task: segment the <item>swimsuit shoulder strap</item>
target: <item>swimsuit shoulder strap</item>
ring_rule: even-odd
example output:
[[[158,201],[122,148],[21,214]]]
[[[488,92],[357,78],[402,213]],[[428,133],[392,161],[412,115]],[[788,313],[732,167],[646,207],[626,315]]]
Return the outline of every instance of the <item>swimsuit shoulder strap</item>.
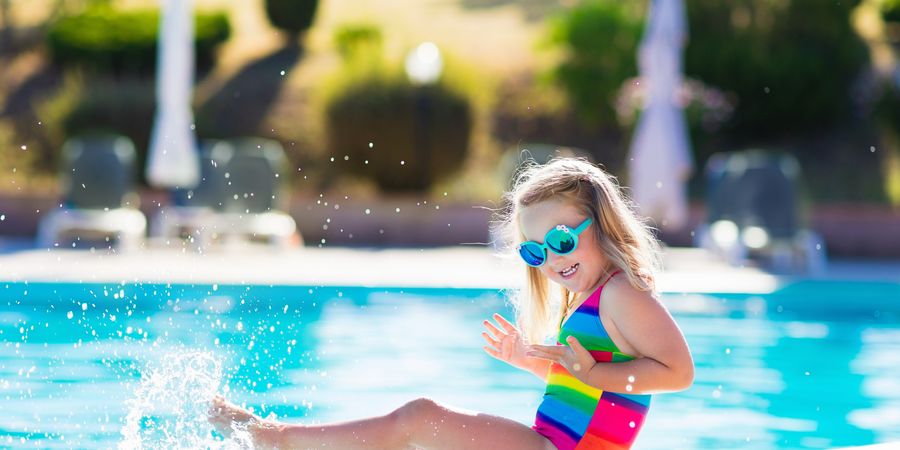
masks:
[[[613,277],[622,272],[622,269],[616,269],[616,270],[612,272],[609,276],[599,287],[601,288],[610,281]]]

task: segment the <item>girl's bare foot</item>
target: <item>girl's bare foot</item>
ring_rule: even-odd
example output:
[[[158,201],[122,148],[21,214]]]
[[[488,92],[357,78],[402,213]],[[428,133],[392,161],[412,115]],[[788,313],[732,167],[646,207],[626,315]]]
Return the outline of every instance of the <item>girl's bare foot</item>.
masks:
[[[211,400],[208,415],[208,420],[218,432],[227,437],[231,437],[235,432],[246,433],[243,437],[248,438],[255,444],[264,448],[275,447],[281,424],[275,421],[262,419],[249,411],[226,400],[221,395],[217,395]]]

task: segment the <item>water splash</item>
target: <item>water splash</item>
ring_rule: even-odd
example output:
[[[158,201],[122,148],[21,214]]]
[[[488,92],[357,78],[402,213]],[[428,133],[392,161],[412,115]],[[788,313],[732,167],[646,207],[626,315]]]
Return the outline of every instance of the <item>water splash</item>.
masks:
[[[128,412],[121,432],[123,439],[118,445],[118,449],[244,449],[253,448],[247,433],[239,429],[226,440],[217,439],[211,432],[212,427],[207,420],[209,401],[217,391],[222,379],[222,362],[211,352],[185,351],[165,355],[162,360],[148,365],[142,376],[133,399],[128,401]]]

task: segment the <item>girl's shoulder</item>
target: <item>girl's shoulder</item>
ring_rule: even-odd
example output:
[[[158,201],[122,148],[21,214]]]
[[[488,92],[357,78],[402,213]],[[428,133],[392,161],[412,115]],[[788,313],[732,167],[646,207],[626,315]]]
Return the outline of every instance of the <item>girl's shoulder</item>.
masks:
[[[634,310],[640,310],[648,307],[653,308],[662,306],[658,298],[658,294],[653,291],[642,290],[637,288],[631,284],[626,274],[620,273],[608,280],[601,293],[600,303],[611,313],[637,312]]]

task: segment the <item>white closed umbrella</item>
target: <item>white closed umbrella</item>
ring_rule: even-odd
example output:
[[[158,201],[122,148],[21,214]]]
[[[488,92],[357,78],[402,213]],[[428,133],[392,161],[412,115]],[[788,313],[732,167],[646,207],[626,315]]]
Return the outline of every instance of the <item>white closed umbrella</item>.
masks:
[[[193,116],[191,109],[192,88],[194,76],[193,19],[191,0],[162,0],[162,12],[159,32],[156,83],[157,106],[146,169],[146,177],[151,184],[158,187],[172,188],[177,187],[188,188],[196,186],[199,180],[199,159],[197,153],[195,136],[192,130]]]
[[[648,95],[632,141],[628,163],[629,179],[632,197],[642,214],[652,218],[664,229],[677,230],[686,225],[688,213],[686,187],[685,183],[693,168],[688,133],[682,110],[675,100],[675,94],[682,82],[682,51],[687,39],[687,28],[683,0],[652,0],[643,37],[638,52],[638,62],[641,82],[646,83]]]

